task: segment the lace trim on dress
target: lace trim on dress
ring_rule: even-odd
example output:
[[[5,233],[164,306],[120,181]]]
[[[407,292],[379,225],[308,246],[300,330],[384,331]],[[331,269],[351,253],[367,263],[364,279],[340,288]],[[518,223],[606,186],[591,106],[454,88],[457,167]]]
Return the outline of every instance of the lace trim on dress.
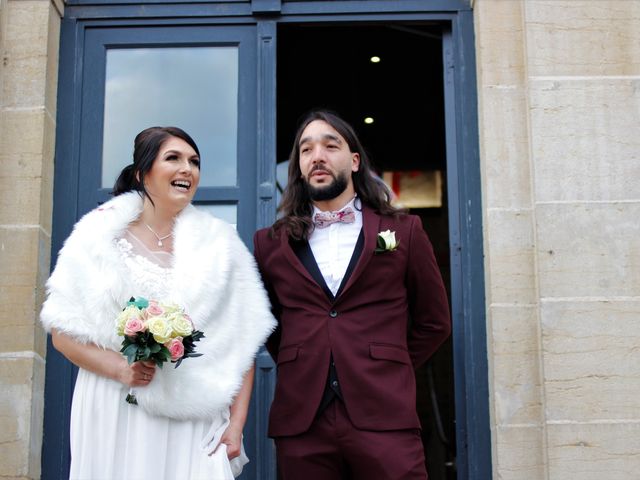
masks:
[[[134,236],[130,232],[126,231],[123,237],[115,240],[116,246],[120,253],[126,267],[132,277],[133,283],[140,290],[130,294],[134,296],[142,296],[149,299],[166,300],[169,293],[173,277],[173,268],[170,266],[163,266],[155,262],[162,261],[167,265],[171,265],[172,255],[166,252],[144,252],[129,240],[133,237],[133,241],[139,240]],[[159,259],[157,253],[161,253],[167,256],[165,259]]]

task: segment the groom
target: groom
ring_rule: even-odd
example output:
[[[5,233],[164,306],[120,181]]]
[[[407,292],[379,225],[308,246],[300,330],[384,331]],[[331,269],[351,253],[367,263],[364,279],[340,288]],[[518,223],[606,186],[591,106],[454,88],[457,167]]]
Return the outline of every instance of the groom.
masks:
[[[344,479],[367,480],[428,479],[416,407],[415,368],[424,363],[450,334],[450,316],[445,290],[430,243],[418,217],[401,213],[389,204],[387,188],[374,176],[365,153],[351,126],[331,112],[319,111],[310,113],[299,126],[290,158],[288,185],[279,209],[283,216],[270,228],[258,231],[254,237],[255,255],[279,325],[266,346],[277,363],[278,378],[270,416],[269,435],[275,439],[279,473],[281,480],[319,480]]]

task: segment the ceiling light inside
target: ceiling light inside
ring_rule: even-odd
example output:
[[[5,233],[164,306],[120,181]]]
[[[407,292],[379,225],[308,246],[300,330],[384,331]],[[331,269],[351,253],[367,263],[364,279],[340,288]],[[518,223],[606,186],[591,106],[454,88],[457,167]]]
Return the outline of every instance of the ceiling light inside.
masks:
[[[371,62],[374,63],[379,63],[381,60],[382,59],[378,56],[372,56],[370,59]]]
[[[367,124],[372,124],[374,123],[374,119],[371,117],[365,117],[364,119],[364,123]]]

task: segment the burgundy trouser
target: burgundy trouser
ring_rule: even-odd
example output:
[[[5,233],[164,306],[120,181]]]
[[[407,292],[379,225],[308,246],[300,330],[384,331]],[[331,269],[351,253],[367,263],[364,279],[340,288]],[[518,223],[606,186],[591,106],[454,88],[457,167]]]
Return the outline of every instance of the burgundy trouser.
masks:
[[[316,419],[308,431],[299,435],[288,437],[279,437],[275,439],[279,476],[279,480],[427,480],[424,452],[419,430],[415,429],[378,432],[357,429],[350,421],[343,403],[335,399]]]

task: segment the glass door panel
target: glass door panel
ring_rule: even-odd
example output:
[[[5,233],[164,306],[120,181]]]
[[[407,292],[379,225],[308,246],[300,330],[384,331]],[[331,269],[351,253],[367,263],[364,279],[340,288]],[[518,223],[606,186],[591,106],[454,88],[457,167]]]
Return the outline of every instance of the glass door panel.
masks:
[[[219,218],[236,227],[238,222],[237,215],[237,209],[236,205],[230,204],[222,204],[219,203],[215,204],[203,204],[197,205],[197,208],[207,212],[216,217]]]
[[[102,158],[102,188],[111,188],[121,169],[131,162],[132,146],[136,133],[150,126],[178,126],[190,134],[200,149],[202,164],[200,185],[212,187],[219,186],[235,186],[237,182],[238,61],[238,47],[221,47],[141,48],[123,49],[111,49],[106,51],[106,69]]]
[[[202,160],[202,178],[193,203],[235,225],[244,241],[249,245],[256,225],[256,136],[256,83],[257,43],[255,26],[245,25],[192,26],[91,29],[86,29],[81,102],[78,205],[81,214],[109,199],[114,181],[121,169],[132,161],[133,141],[138,132],[150,126],[178,126],[191,135],[199,146]]]

